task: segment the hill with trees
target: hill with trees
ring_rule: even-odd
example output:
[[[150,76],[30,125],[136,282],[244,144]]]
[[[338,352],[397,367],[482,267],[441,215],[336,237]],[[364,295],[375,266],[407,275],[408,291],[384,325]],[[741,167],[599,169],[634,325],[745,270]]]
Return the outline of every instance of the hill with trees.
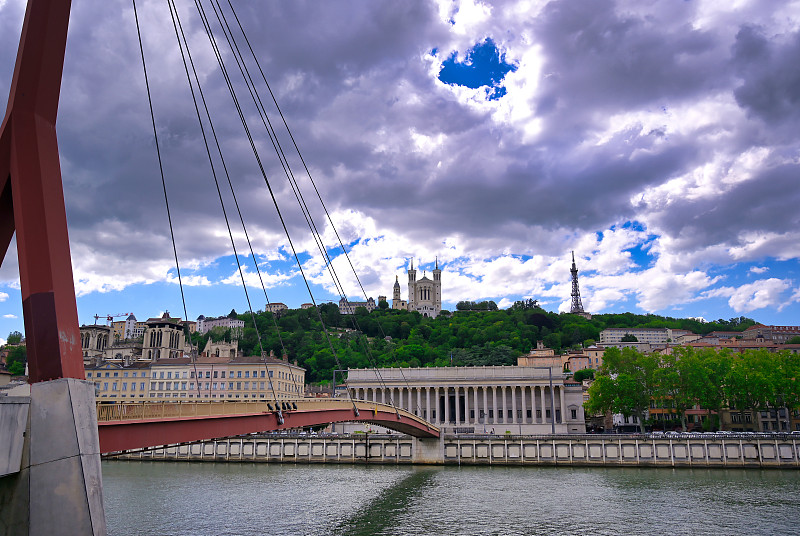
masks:
[[[359,307],[353,315],[342,315],[335,304],[323,304],[317,309],[291,309],[276,315],[261,311],[255,314],[256,332],[250,313],[236,315],[246,324],[239,341],[239,348],[249,355],[259,355],[259,334],[264,351],[282,355],[284,348],[290,359],[307,369],[306,381],[313,383],[329,381],[336,365],[335,353],[342,368],[454,366],[514,365],[518,356],[529,351],[540,339],[548,347],[561,351],[595,343],[604,328],[667,328],[686,329],[702,335],[716,330],[742,331],[756,322],[743,317],[711,322],[631,313],[594,315],[591,321],[577,315],[549,312],[539,307],[535,300],[526,300],[504,310],[494,310],[489,302],[465,302],[469,307],[453,313],[444,310],[435,320],[414,312],[379,308],[371,312]],[[204,335],[194,334],[191,339],[202,349],[208,338],[230,340],[233,335],[230,331],[216,329]],[[329,338],[322,327],[322,321],[328,329]]]

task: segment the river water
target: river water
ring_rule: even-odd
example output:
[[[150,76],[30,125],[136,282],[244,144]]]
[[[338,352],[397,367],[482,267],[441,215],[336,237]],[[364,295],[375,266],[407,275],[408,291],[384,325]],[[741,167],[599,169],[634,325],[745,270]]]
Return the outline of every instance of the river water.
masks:
[[[103,461],[104,496],[109,535],[525,535],[608,535],[629,534],[800,535],[800,471],[721,469],[501,467],[453,467],[161,462]]]

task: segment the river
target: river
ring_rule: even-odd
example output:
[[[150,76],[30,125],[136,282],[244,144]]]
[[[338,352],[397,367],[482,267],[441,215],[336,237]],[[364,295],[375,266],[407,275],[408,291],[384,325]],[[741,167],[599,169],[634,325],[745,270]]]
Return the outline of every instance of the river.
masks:
[[[137,535],[613,535],[623,534],[796,535],[800,532],[800,471],[744,469],[595,468],[480,466],[465,467],[369,465],[147,462],[103,461],[105,509],[110,536]]]

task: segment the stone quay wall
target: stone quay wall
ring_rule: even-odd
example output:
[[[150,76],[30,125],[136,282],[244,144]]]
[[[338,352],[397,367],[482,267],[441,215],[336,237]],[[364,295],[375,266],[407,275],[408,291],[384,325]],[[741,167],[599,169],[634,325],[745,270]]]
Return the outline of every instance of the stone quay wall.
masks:
[[[771,437],[691,438],[655,438],[643,436],[597,435],[519,436],[448,436],[438,439],[420,439],[401,435],[356,436],[321,438],[297,436],[282,437],[270,436],[233,438],[188,445],[176,445],[116,456],[127,460],[295,463],[343,463],[472,465],[615,466],[800,468],[800,438],[787,435]]]

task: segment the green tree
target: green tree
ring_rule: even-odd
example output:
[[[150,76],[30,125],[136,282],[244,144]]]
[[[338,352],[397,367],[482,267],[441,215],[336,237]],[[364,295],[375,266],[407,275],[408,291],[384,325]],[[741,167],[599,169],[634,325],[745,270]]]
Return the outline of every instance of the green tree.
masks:
[[[632,334],[628,333],[624,333],[626,334],[621,338],[621,342],[638,342],[638,338]]]
[[[593,379],[595,375],[595,371],[592,369],[583,369],[574,373],[573,378],[574,381],[581,382],[586,379]]]
[[[592,413],[609,411],[622,414],[628,417],[633,416],[637,417],[641,431],[644,432],[644,415],[656,390],[656,376],[655,372],[658,367],[658,361],[654,356],[643,354],[632,348],[609,348],[604,355],[604,363],[595,381],[589,389],[589,400],[586,404],[587,411]]]
[[[24,374],[26,362],[27,362],[27,351],[26,346],[20,345],[11,349],[6,359],[7,370],[13,375],[20,375]]]
[[[786,344],[800,344],[800,336],[794,336],[786,341]]]
[[[385,300],[380,300],[378,304],[378,308],[382,310],[387,310],[389,307],[389,303]]]
[[[14,345],[21,343],[22,335],[19,331],[13,331],[8,335],[7,340],[7,344]]]

